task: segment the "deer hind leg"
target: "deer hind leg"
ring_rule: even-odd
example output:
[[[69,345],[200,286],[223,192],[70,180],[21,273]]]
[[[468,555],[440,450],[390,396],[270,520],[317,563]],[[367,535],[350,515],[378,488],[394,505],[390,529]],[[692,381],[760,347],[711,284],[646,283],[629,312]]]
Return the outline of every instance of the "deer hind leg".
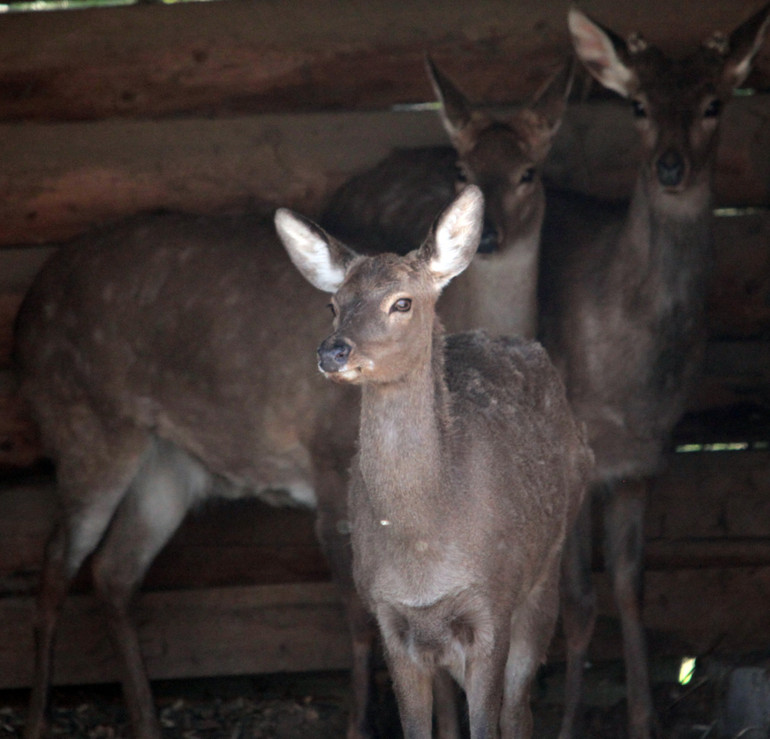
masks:
[[[561,557],[556,552],[545,568],[542,578],[535,586],[525,602],[517,610],[511,622],[511,638],[505,670],[505,679],[501,718],[501,736],[505,739],[528,739],[533,734],[533,722],[530,701],[530,689],[537,670],[544,659],[552,637],[559,610],[559,586]]]
[[[57,492],[61,507],[60,517],[46,545],[36,608],[34,674],[25,734],[26,739],[38,739],[45,731],[48,695],[52,677],[52,663],[57,623],[70,583],[84,561],[98,546],[140,463],[146,439],[139,431],[122,429],[111,434],[99,433],[96,441],[89,443],[72,432],[64,449],[69,451],[61,456],[57,465]],[[92,420],[85,413],[82,418],[73,419],[72,429],[84,429]]]
[[[565,705],[559,739],[570,739],[581,734],[579,728],[584,666],[596,619],[596,597],[591,568],[592,552],[592,521],[591,512],[592,494],[587,494],[577,518],[567,535],[562,561],[561,599],[562,603],[562,621],[566,644],[567,662],[565,693]]]
[[[464,681],[467,699],[471,739],[495,739],[499,737],[507,657],[509,651],[507,623],[493,639],[491,650],[486,654],[467,657],[467,663]],[[521,734],[522,739],[527,739],[527,734]]]
[[[606,558],[621,619],[625,660],[630,739],[647,739],[652,735],[654,720],[649,680],[645,634],[641,617],[643,574],[643,526],[647,492],[647,480],[625,480],[616,484],[609,493],[605,505],[605,526]]]
[[[201,464],[172,444],[155,439],[117,512],[103,543],[93,560],[93,574],[96,593],[105,606],[107,626],[121,669],[124,694],[134,734],[145,739],[159,739],[161,735],[155,714],[154,706],[136,629],[128,614],[130,602],[147,569],[157,554],[176,530],[190,508],[204,496],[210,485],[210,477]]]

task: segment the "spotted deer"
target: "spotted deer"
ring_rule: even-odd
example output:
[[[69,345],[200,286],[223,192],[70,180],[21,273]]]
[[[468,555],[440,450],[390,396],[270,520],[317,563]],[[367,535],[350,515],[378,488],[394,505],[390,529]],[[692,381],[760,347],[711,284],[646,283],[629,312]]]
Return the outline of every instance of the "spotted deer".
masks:
[[[569,12],[569,27],[577,56],[598,82],[630,100],[644,157],[627,208],[558,192],[549,192],[541,255],[540,314],[543,342],[565,378],[568,396],[576,417],[586,424],[596,460],[593,497],[604,504],[606,560],[621,617],[625,655],[630,737],[647,739],[655,730],[642,617],[643,517],[649,479],[660,471],[671,430],[682,414],[688,393],[697,374],[704,345],[704,308],[710,263],[712,178],[721,112],[736,86],[744,81],[766,33],[770,5],[765,7],[728,36],[715,34],[689,56],[674,60],[636,33],[624,40],[574,7]],[[568,656],[567,704],[560,736],[565,739],[576,734],[583,666],[595,619],[594,593],[590,577],[590,517],[587,505],[569,540],[565,557],[564,617]]]
[[[346,519],[347,473],[355,442],[358,399],[352,390],[323,381],[304,350],[327,325],[326,309],[315,290],[293,269],[270,224],[251,217],[207,218],[168,214],[142,216],[62,246],[38,275],[24,300],[17,319],[15,352],[24,394],[40,427],[42,439],[57,468],[58,522],[46,548],[35,625],[35,667],[26,738],[40,737],[44,730],[56,624],[70,581],[90,554],[95,592],[104,605],[135,737],[158,739],[161,735],[129,605],[149,565],[190,510],[210,496],[256,496],[271,504],[317,506],[322,545],[347,603],[355,638],[354,655],[367,648],[369,628],[352,586],[348,534],[335,526]],[[354,709],[349,737],[367,736],[364,705]]]
[[[443,287],[471,264],[483,229],[483,199],[480,190],[471,184],[448,206],[421,247],[405,255],[360,256],[310,222],[286,210],[278,210],[275,226],[295,265],[315,287],[332,294],[333,331],[318,347],[318,368],[334,383],[362,387],[358,451],[352,466],[349,505],[356,586],[380,625],[406,739],[429,739],[432,735],[432,687],[437,668],[448,669],[466,690],[471,738],[498,737],[525,739],[531,735],[532,723],[528,700],[530,682],[545,653],[558,612],[558,587],[562,546],[569,526],[581,503],[591,454],[570,412],[561,381],[541,345],[518,338],[494,337],[480,331],[445,336],[434,306]]]
[[[396,150],[372,169],[351,178],[333,194],[321,218],[321,226],[363,253],[391,252],[406,253],[424,238],[437,214],[451,202],[459,189],[470,183],[481,187],[486,203],[484,227],[477,255],[467,270],[449,285],[439,304],[440,315],[450,331],[482,327],[494,333],[534,337],[537,324],[536,293],[540,235],[546,200],[541,171],[561,122],[572,83],[572,68],[569,64],[551,78],[532,102],[507,116],[492,116],[472,104],[449,78],[428,58],[426,62],[428,75],[440,105],[440,117],[452,145]]]

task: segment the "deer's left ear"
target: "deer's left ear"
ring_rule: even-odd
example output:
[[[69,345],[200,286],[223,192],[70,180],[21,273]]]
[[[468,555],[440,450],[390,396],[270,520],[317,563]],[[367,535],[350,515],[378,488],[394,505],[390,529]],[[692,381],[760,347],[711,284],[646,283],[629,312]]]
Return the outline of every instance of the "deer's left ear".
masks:
[[[436,286],[439,290],[468,266],[476,253],[482,232],[484,212],[484,200],[480,188],[469,184],[439,216],[429,237],[420,250],[420,257],[426,260]]]
[[[295,266],[310,283],[324,292],[335,293],[343,282],[349,266],[358,256],[353,251],[334,239],[313,222],[285,208],[279,208],[275,215],[275,224],[277,232]]]
[[[725,61],[722,78],[725,88],[729,90],[743,83],[751,70],[752,64],[764,41],[770,22],[770,2],[759,11],[731,33],[728,39],[720,34],[716,34],[710,39],[705,42],[705,46],[719,50],[721,46],[725,55]]]

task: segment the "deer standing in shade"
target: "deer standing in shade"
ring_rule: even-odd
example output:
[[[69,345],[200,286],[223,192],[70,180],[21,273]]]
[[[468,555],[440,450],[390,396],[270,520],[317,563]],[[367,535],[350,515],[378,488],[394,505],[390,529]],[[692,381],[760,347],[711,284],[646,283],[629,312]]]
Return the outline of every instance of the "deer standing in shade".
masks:
[[[569,11],[569,26],[577,55],[591,74],[603,85],[630,100],[643,147],[643,160],[628,207],[550,191],[543,234],[539,307],[543,342],[565,378],[569,400],[578,419],[586,424],[596,460],[594,496],[604,503],[606,558],[620,612],[625,653],[630,737],[646,739],[655,728],[641,615],[643,517],[649,479],[660,470],[672,428],[683,413],[688,392],[698,372],[705,337],[704,312],[711,252],[711,185],[721,111],[735,87],[744,81],[767,32],[768,5],[728,36],[715,34],[689,56],[674,60],[636,34],[624,40],[574,7]],[[594,593],[590,575],[590,511],[587,503],[568,542],[565,559],[563,616],[568,648],[567,702],[561,738],[574,737],[580,699],[583,666],[595,618]]]
[[[429,739],[432,731],[432,684],[438,669],[448,669],[466,690],[472,739],[526,739],[532,732],[528,687],[549,643],[558,610],[558,586],[562,547],[567,531],[581,503],[591,455],[569,409],[561,381],[540,345],[517,338],[492,337],[481,331],[445,336],[434,309],[442,288],[471,264],[482,232],[484,199],[476,186],[468,186],[440,216],[423,246],[405,255],[360,256],[310,222],[283,209],[276,214],[276,227],[295,265],[314,286],[333,295],[334,330],[318,347],[319,369],[335,383],[361,385],[362,397],[358,451],[353,464],[349,497],[355,581],[382,633],[406,739]]]
[[[324,228],[362,253],[371,254],[387,251],[405,254],[423,239],[437,215],[467,183],[478,185],[486,202],[484,227],[477,255],[466,271],[449,285],[439,304],[439,312],[449,331],[483,328],[495,334],[520,335],[533,339],[537,326],[537,277],[540,235],[545,206],[542,169],[561,121],[572,82],[572,66],[566,67],[552,78],[530,104],[505,117],[494,117],[472,106],[455,84],[428,58],[427,72],[441,105],[440,116],[453,146],[398,149],[372,169],[353,177],[333,194],[320,221]]]

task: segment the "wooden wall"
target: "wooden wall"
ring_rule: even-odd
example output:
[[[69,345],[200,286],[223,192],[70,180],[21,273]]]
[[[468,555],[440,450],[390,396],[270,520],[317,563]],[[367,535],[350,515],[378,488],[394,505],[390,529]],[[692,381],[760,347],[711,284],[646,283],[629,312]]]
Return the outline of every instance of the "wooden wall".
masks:
[[[211,3],[0,16],[0,473],[0,623],[10,625],[0,640],[0,688],[27,684],[29,668],[31,594],[53,512],[49,483],[17,480],[41,459],[34,429],[17,399],[10,364],[12,318],[32,276],[58,243],[98,224],[159,207],[206,213],[251,209],[267,214],[281,204],[315,215],[331,189],[395,147],[445,142],[435,111],[394,112],[390,106],[431,99],[421,60],[426,49],[471,98],[502,107],[527,99],[567,56],[566,3],[553,0],[484,0],[466,5],[425,0],[296,0],[222,0]],[[248,504],[246,510],[223,506],[194,517],[154,565],[139,610],[152,673],[158,677],[283,669],[330,669],[348,664],[347,645],[339,605],[314,541],[311,516]],[[670,653],[762,649],[770,634],[760,617],[770,588],[770,483],[767,452],[676,455],[650,500],[647,616],[656,649]],[[703,415],[680,427],[680,440],[763,440],[768,430],[770,292],[770,95],[760,94],[736,99],[727,110],[716,178],[718,205],[754,208],[752,212],[716,219],[717,269],[710,301],[711,334],[707,370],[690,407]],[[580,101],[571,105],[550,160],[547,176],[556,184],[608,197],[627,193],[636,169],[636,141],[626,105],[578,85]],[[670,49],[692,45],[716,28],[728,30],[762,6],[759,0],[681,0],[675,3],[587,0],[581,6],[619,32],[638,30]],[[67,619],[74,630],[61,644],[59,681],[94,682],[112,675],[108,649],[83,578]],[[770,43],[749,83],[761,90],[770,89]],[[610,627],[596,643],[595,656],[617,656],[617,636]],[[227,622],[231,640],[216,647],[209,624]],[[599,574],[603,618],[615,613]],[[692,602],[712,604],[707,617],[693,619]]]

